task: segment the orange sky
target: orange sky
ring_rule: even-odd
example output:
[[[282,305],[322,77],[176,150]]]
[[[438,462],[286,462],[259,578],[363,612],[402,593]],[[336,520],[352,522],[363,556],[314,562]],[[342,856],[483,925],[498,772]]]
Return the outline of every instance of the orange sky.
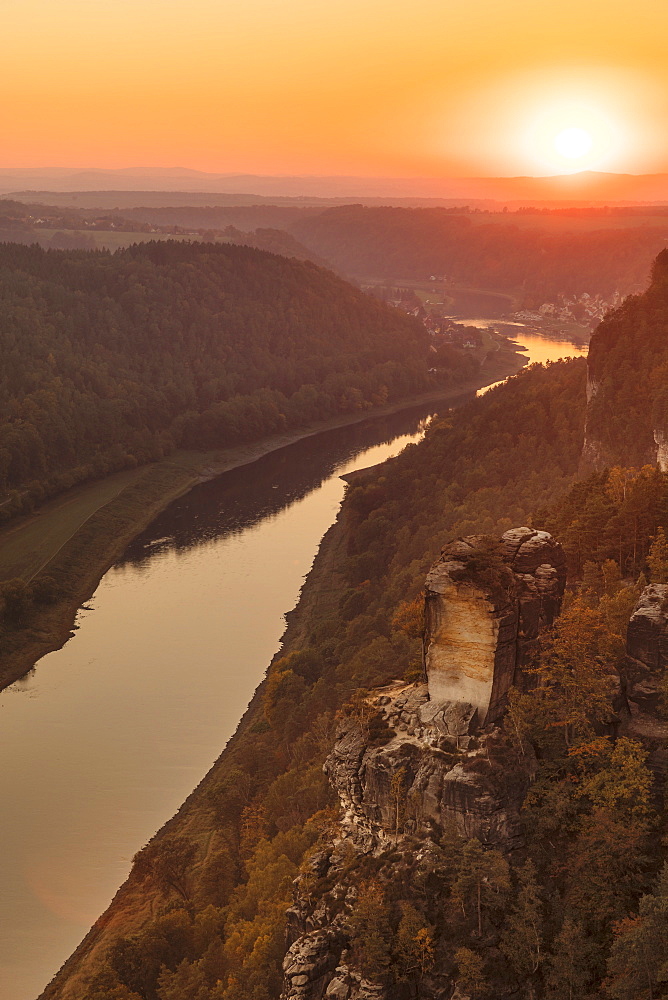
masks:
[[[668,61],[665,57],[668,5],[662,0],[562,0],[543,3],[530,0],[248,0],[195,0],[5,0],[2,6],[3,59],[0,65],[3,140],[0,166],[190,167],[207,171],[404,176],[543,174],[586,168],[639,173],[668,170]],[[593,150],[583,159],[567,163],[554,149],[554,133],[575,126],[593,134]]]

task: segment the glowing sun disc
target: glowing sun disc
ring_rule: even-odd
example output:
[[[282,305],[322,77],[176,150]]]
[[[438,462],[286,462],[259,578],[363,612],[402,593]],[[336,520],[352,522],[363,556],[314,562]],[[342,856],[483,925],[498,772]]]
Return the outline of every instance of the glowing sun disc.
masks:
[[[553,141],[554,147],[558,154],[569,159],[577,159],[587,155],[592,150],[593,144],[593,140],[591,134],[583,128],[575,127],[569,127],[561,131],[555,136]]]

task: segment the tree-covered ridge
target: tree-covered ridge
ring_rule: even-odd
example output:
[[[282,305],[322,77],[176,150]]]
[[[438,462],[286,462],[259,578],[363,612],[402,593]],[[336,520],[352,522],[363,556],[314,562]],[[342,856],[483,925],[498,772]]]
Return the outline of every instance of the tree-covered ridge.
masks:
[[[348,274],[371,278],[427,278],[431,275],[446,275],[450,280],[479,287],[521,291],[527,305],[535,305],[560,294],[600,293],[606,297],[617,290],[626,293],[645,286],[652,260],[665,245],[665,227],[633,229],[551,233],[536,216],[535,229],[513,226],[510,213],[506,224],[473,222],[470,217],[444,209],[372,208],[354,205],[331,209],[291,223],[290,230],[298,239]]]
[[[605,318],[592,337],[589,354],[589,374],[595,389],[588,413],[588,434],[619,462],[625,465],[641,465],[656,453],[654,431],[668,429],[668,251],[663,250],[657,257],[653,267],[651,285],[642,295],[629,297],[619,308]]]
[[[426,372],[427,334],[417,322],[372,300],[331,273],[312,265],[244,247],[167,241],[133,246],[117,253],[57,252],[13,244],[0,244],[0,490],[23,489],[32,483],[37,497],[93,475],[161,457],[177,447],[224,447],[337,414],[352,412],[408,395],[434,384]]]

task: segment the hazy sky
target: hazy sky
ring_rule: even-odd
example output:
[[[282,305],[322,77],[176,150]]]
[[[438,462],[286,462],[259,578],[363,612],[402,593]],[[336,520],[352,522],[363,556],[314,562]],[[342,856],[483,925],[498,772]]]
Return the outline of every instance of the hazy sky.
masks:
[[[668,4],[661,0],[407,0],[79,0],[5,0],[2,4],[2,166],[184,166],[209,171],[232,172],[416,176],[547,173],[586,168],[640,172],[668,170],[668,59]]]

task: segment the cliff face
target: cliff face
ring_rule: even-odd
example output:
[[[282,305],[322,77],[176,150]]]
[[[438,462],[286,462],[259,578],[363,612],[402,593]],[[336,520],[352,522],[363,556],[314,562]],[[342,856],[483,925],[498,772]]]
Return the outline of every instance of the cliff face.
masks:
[[[627,660],[625,672],[626,694],[631,712],[655,711],[658,703],[661,682],[668,665],[668,584],[652,584],[644,589],[630,619],[627,632]]]
[[[501,538],[497,557],[491,565],[482,537],[473,536],[448,544],[428,575],[426,583],[426,615],[425,664],[431,701],[436,704],[470,705],[478,726],[495,721],[502,715],[507,692],[531,658],[532,647],[541,628],[550,625],[559,611],[566,577],[564,552],[548,533],[522,527],[507,531]]]
[[[509,853],[523,845],[520,810],[536,765],[532,757],[510,759],[502,732],[492,726],[472,736],[469,732],[475,712],[471,706],[439,705],[429,700],[427,684],[408,685],[399,682],[376,692],[367,701],[368,716],[383,720],[383,736],[372,737],[366,717],[349,717],[340,724],[335,745],[324,767],[341,800],[342,816],[332,841],[311,860],[312,869],[326,889],[314,897],[308,879],[302,878],[295,883],[295,903],[288,914],[288,949],[284,963],[285,983],[282,1000],[320,1000],[324,996],[345,1000],[391,1000],[383,987],[366,981],[353,966],[348,951],[350,940],[350,916],[358,895],[361,868],[373,858],[377,883],[389,885],[401,875],[422,883],[441,866],[447,866],[447,854],[439,844],[448,831]],[[434,996],[449,995],[450,983],[435,977]]]
[[[525,793],[529,770],[509,790],[494,788],[492,757],[501,737],[496,729],[469,736],[473,714],[472,706],[440,705],[430,701],[426,684],[383,689],[369,700],[369,709],[378,713],[387,727],[383,745],[372,739],[359,721],[352,717],[341,724],[334,748],[324,768],[337,792],[343,809],[341,832],[367,850],[388,844],[400,830],[436,840],[446,829],[455,827],[460,835],[509,850],[520,843],[519,809]]]
[[[493,549],[483,537],[467,537],[447,546],[427,577],[425,655],[428,683],[407,685],[401,681],[375,691],[340,724],[335,745],[324,768],[340,799],[343,814],[330,840],[311,862],[313,874],[299,877],[295,884],[295,902],[289,913],[283,1000],[372,1000],[391,1000],[383,986],[365,981],[351,954],[351,918],[366,868],[372,861],[376,884],[389,887],[399,879],[409,886],[421,886],[450,863],[442,844],[453,834],[508,854],[524,845],[520,811],[535,770],[535,761],[530,753],[520,755],[509,746],[502,731],[492,723],[500,718],[507,689],[531,661],[533,645],[541,628],[551,623],[558,612],[565,582],[564,554],[549,534],[523,527],[507,532]],[[432,981],[422,983],[421,996],[451,996],[454,983],[446,975],[435,973]],[[312,892],[316,877],[321,891]]]

